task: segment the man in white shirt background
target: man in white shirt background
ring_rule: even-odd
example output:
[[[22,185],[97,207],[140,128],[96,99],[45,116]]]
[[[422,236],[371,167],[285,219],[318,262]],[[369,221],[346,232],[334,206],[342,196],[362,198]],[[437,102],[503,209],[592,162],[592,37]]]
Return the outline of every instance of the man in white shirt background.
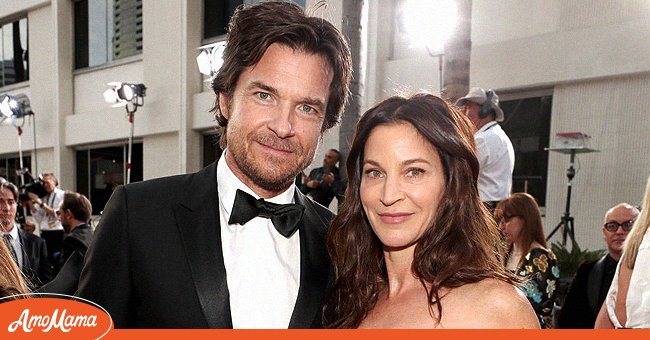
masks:
[[[42,173],[41,178],[43,187],[48,194],[42,197],[30,192],[28,194],[31,201],[31,212],[41,236],[47,242],[48,256],[50,263],[58,263],[58,258],[55,258],[55,255],[61,252],[64,236],[64,229],[56,215],[56,211],[63,200],[64,195],[64,191],[58,188],[58,181],[56,177],[53,173]]]
[[[475,140],[480,168],[478,187],[481,199],[492,212],[498,202],[510,196],[512,185],[512,177],[515,161],[514,149],[510,140],[498,123],[504,121],[504,114],[499,105],[499,96],[492,90],[488,90],[478,87],[472,87],[467,95],[457,100],[456,105],[462,109],[475,127]]]

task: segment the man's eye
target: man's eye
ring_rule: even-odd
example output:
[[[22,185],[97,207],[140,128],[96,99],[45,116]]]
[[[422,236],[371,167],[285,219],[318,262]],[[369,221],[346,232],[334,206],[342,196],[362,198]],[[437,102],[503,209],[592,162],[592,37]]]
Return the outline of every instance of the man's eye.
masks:
[[[263,100],[268,100],[270,98],[270,94],[265,92],[258,92],[257,94],[258,98],[262,99]]]
[[[312,107],[308,105],[303,105],[302,104],[301,109],[304,113],[313,113],[317,111]]]

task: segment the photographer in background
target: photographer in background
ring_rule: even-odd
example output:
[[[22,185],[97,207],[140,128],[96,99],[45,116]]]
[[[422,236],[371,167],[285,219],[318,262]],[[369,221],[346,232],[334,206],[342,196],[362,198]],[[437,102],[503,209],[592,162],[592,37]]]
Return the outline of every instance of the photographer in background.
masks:
[[[61,252],[64,235],[64,229],[56,215],[56,210],[60,205],[64,197],[64,191],[58,188],[58,181],[53,173],[44,173],[40,176],[47,195],[40,197],[36,193],[28,192],[29,199],[31,200],[31,212],[36,222],[42,238],[46,241],[48,252],[48,257],[51,263],[58,263],[58,259],[54,255]]]
[[[338,199],[342,196],[345,190],[345,184],[342,182],[338,167],[336,165],[340,159],[340,154],[338,150],[334,149],[330,149],[326,153],[323,160],[323,166],[313,169],[308,176],[303,175],[303,183],[301,189],[302,192],[312,197],[317,202],[325,207],[329,207],[330,204],[335,197]]]

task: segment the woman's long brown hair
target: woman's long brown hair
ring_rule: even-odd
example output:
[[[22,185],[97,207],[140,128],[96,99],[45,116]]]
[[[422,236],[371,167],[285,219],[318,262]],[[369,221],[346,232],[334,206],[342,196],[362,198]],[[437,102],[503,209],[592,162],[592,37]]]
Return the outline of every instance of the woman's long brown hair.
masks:
[[[427,291],[430,314],[439,321],[442,317],[441,289],[458,287],[488,278],[494,278],[511,283],[517,282],[504,269],[500,259],[500,238],[496,223],[480,200],[477,187],[479,165],[475,152],[473,133],[469,120],[448,102],[436,96],[428,94],[418,94],[409,98],[397,97],[389,98],[366,112],[359,122],[346,164],[348,184],[344,201],[329,230],[328,246],[335,273],[335,282],[331,293],[324,307],[324,326],[332,328],[356,328],[374,306],[380,293],[387,286],[387,276],[381,242],[373,232],[363,210],[360,200],[360,184],[365,145],[372,130],[378,126],[409,122],[437,151],[443,164],[445,175],[445,186],[442,200],[438,206],[434,223],[422,236],[415,247],[412,270]]]

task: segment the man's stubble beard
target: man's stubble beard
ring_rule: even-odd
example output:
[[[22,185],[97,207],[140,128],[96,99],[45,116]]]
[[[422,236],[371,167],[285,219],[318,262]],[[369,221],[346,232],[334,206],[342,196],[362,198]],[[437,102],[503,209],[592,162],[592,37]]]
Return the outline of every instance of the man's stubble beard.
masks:
[[[308,150],[308,154],[301,161],[297,158],[297,162],[286,167],[281,166],[287,160],[269,160],[265,159],[259,160],[253,159],[247,151],[245,147],[245,143],[236,143],[231,140],[228,144],[228,150],[240,171],[254,183],[265,190],[275,192],[279,192],[287,189],[294,181],[297,175],[298,175],[313,162],[317,146]],[[282,141],[276,137],[270,136],[254,136],[249,140],[235,136],[232,140],[245,140],[249,142],[254,143],[261,141],[268,145],[272,145],[281,149],[290,150],[295,153],[304,153],[305,151],[300,145]],[[287,173],[280,173],[285,170]]]

